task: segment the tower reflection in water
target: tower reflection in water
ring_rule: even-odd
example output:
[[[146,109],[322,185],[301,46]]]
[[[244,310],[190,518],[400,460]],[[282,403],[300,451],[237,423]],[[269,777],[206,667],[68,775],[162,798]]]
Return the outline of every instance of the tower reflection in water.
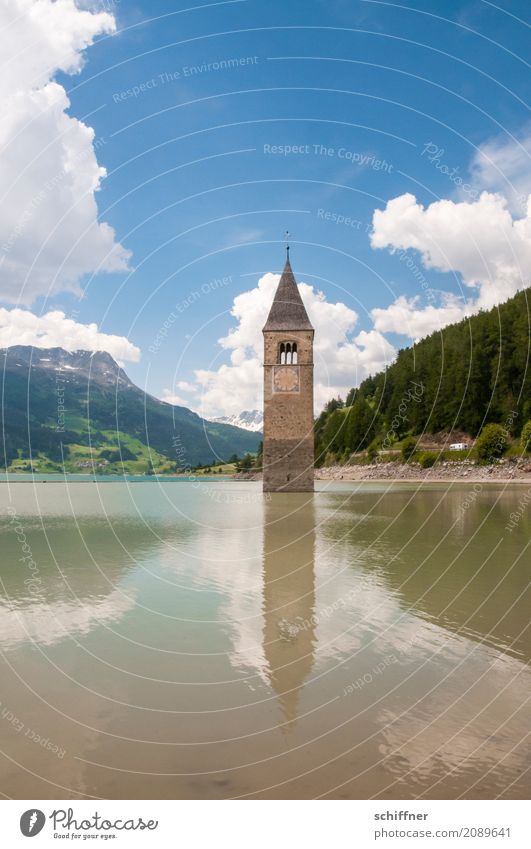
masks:
[[[314,663],[315,637],[315,579],[314,568],[315,546],[315,515],[314,494],[272,493],[265,504],[263,588],[264,652],[267,664],[267,673],[272,687],[278,696],[285,722],[293,723],[297,716],[301,691],[311,672]]]

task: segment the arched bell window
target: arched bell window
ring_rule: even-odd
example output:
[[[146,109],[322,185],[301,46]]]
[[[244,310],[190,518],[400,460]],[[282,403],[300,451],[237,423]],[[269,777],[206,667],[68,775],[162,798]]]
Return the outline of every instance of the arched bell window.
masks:
[[[278,355],[278,360],[280,364],[297,364],[297,344],[294,342],[281,342],[279,346]]]

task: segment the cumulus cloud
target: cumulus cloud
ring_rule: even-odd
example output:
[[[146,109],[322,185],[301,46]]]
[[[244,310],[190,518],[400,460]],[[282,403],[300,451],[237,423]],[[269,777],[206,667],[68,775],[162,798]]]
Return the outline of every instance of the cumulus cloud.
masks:
[[[528,197],[531,193],[531,127],[521,138],[515,139],[502,136],[490,140],[479,146],[472,160],[470,168],[473,186],[482,190],[488,190],[501,193],[507,198],[510,209],[518,216],[524,214],[526,210]]]
[[[120,361],[139,361],[141,351],[125,337],[100,332],[96,323],[83,324],[67,317],[63,311],[51,311],[42,316],[37,316],[28,310],[15,308],[11,310],[0,308],[0,349],[15,345],[29,345],[39,348],[61,347],[68,351],[85,350],[93,351],[104,350]]]
[[[462,299],[448,295],[442,297],[440,305],[420,307],[417,299],[398,298],[387,310],[377,309],[372,312],[377,330],[401,332],[418,338],[481,309],[489,309],[512,296],[530,282],[531,254],[531,197],[524,217],[514,219],[503,196],[484,191],[475,202],[460,202],[444,199],[423,207],[412,194],[406,193],[388,202],[385,209],[374,211],[371,244],[373,248],[387,248],[392,251],[412,249],[418,251],[425,268],[445,272],[455,272],[471,295]]]
[[[98,271],[114,272],[127,269],[129,252],[116,242],[114,230],[105,222],[99,222],[95,195],[106,172],[96,160],[94,129],[65,113],[70,104],[65,89],[53,79],[57,72],[78,73],[83,65],[83,52],[98,35],[115,31],[113,16],[105,12],[94,13],[78,8],[73,0],[7,0],[0,5],[0,35],[2,119],[0,126],[0,195],[3,199],[0,209],[0,301],[30,303],[40,295],[62,291],[79,291],[81,276]]]
[[[167,403],[175,406],[179,406],[190,407],[190,401],[183,398],[170,389],[168,388],[164,388],[162,393],[161,400]]]
[[[256,287],[235,297],[231,311],[235,324],[219,342],[223,349],[230,353],[230,361],[215,369],[199,369],[195,373],[200,389],[196,410],[207,417],[238,413],[245,409],[262,409],[262,365],[263,343],[262,331],[280,278],[278,274],[266,273],[258,282]],[[356,312],[341,302],[333,303],[309,284],[299,283],[299,289],[316,332],[314,355],[315,365],[315,402],[317,411],[330,398],[339,394],[345,395],[348,390],[367,375],[383,368],[395,358],[396,350],[377,330],[354,332],[358,321]]]
[[[196,391],[196,386],[193,384],[187,381],[182,380],[177,382],[177,388],[181,390],[182,391],[188,392],[192,392],[192,393]]]
[[[420,296],[409,298],[400,295],[388,308],[376,308],[371,311],[375,329],[383,333],[390,332],[407,335],[416,341],[452,323],[460,321],[464,317],[472,313],[472,307],[466,304],[460,299],[449,294],[440,296],[441,306],[430,305],[422,307]]]

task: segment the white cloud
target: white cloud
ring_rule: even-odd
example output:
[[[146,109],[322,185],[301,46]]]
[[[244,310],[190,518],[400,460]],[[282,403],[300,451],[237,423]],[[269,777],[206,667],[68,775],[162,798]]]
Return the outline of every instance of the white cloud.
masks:
[[[519,139],[509,139],[505,136],[492,139],[480,146],[473,157],[470,168],[473,186],[482,190],[487,190],[501,193],[507,197],[509,206],[516,215],[524,215],[527,207],[527,199],[531,191],[531,131],[529,130]]]
[[[70,104],[64,88],[52,79],[58,71],[75,75],[83,65],[83,52],[98,35],[113,32],[115,25],[112,15],[81,10],[70,0],[5,0],[0,6],[0,92],[2,103],[0,180],[0,300],[30,304],[39,295],[61,291],[78,291],[82,275],[100,270],[110,272],[126,269],[129,253],[115,241],[114,231],[108,224],[99,222],[95,196],[105,172],[96,159],[93,129],[65,113]]]
[[[442,296],[441,306],[418,307],[418,299],[399,298],[386,310],[376,309],[372,312],[376,328],[381,331],[394,331],[418,338],[481,309],[489,309],[512,296],[519,290],[530,283],[531,255],[531,202],[524,218],[512,218],[505,197],[485,191],[472,203],[441,200],[423,207],[412,194],[406,193],[388,202],[385,210],[376,210],[373,217],[372,247],[419,251],[425,269],[456,273],[470,292],[470,297],[462,300],[450,295]]]
[[[178,395],[168,388],[164,388],[162,393],[161,400],[167,403],[175,406],[179,406],[190,407],[190,402]]]
[[[214,369],[198,369],[195,374],[201,386],[201,399],[195,408],[206,417],[238,413],[246,409],[262,409],[262,361],[263,345],[262,328],[265,323],[280,276],[268,272],[259,281],[256,287],[235,297],[231,313],[236,322],[227,335],[219,340],[222,347],[230,352],[230,363]],[[352,336],[358,320],[356,312],[341,302],[330,303],[323,294],[307,284],[300,283],[299,288],[310,318],[316,330],[314,355],[315,365],[315,394],[316,410],[320,409],[325,402],[337,394],[345,395],[349,389],[366,376],[379,370],[394,359],[396,350],[377,330],[364,331]]]
[[[16,308],[11,310],[0,308],[0,348],[16,345],[30,345],[39,348],[61,347],[68,351],[83,350],[95,351],[102,350],[106,351],[119,361],[139,361],[141,351],[125,337],[99,332],[96,323],[82,324],[70,318],[60,311],[51,311],[42,316],[38,316],[27,310]]]
[[[193,385],[193,384],[183,380],[177,382],[177,388],[181,390],[182,391],[193,393],[196,391],[196,386]]]
[[[167,403],[177,406],[183,406],[190,408],[195,402],[185,398],[178,394],[173,390],[168,388],[164,388],[161,396],[161,400]],[[191,394],[193,395],[198,391],[198,387],[188,381],[181,380],[176,383],[176,388],[187,394]]]
[[[390,332],[409,336],[416,341],[449,324],[460,321],[466,315],[470,314],[471,310],[461,299],[448,295],[441,298],[444,304],[438,308],[432,304],[425,307],[420,307],[420,297],[407,298],[406,296],[400,296],[387,308],[374,308],[371,312],[375,329],[383,333]]]

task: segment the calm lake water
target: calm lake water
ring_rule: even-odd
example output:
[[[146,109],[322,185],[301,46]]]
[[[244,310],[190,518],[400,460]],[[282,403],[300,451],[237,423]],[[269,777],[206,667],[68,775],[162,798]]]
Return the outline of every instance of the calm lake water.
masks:
[[[313,798],[526,798],[529,794],[529,595],[531,503],[509,531],[506,526],[529,487],[513,485],[320,484],[315,495],[262,495],[259,483],[213,482],[0,483],[0,688],[0,792],[14,798]]]

